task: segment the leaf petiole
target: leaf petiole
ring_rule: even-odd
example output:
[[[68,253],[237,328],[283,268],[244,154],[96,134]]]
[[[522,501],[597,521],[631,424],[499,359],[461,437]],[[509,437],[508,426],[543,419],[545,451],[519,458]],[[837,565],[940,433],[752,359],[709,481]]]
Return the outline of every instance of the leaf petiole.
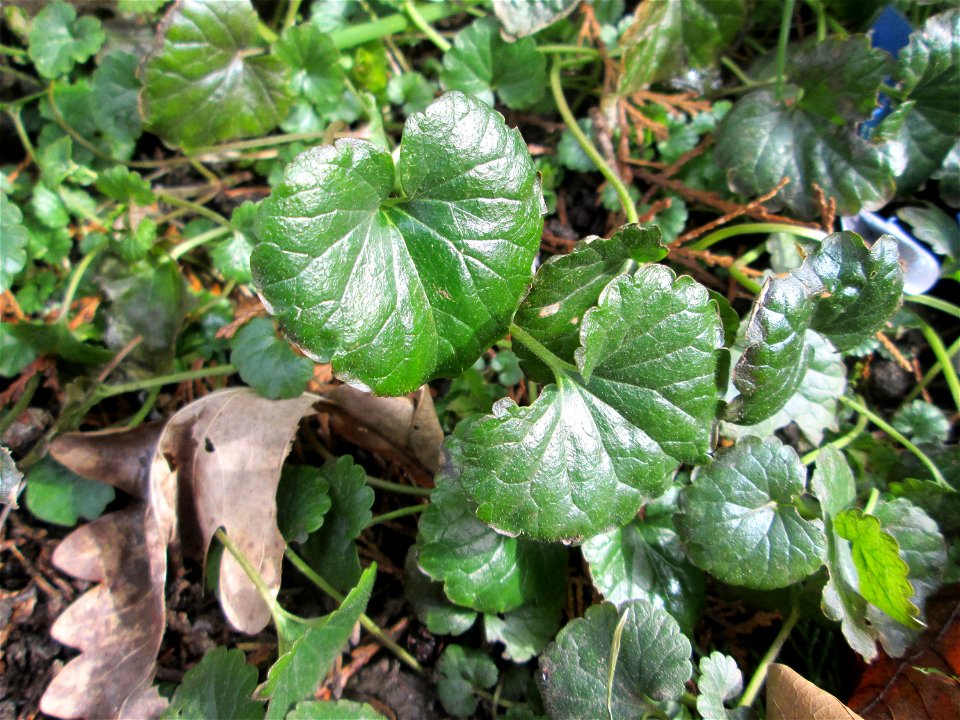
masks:
[[[403,8],[406,13],[415,26],[438,48],[445,53],[449,51],[452,47],[451,43],[441,36],[426,20],[411,0],[405,0]]]
[[[769,665],[775,661],[800,616],[799,603],[794,599],[791,611],[777,635],[755,671],[738,703],[738,707],[748,707],[752,705],[765,681],[769,669]]]
[[[512,337],[528,348],[542,361],[550,368],[558,379],[562,376],[566,375],[568,371],[576,373],[580,372],[577,367],[559,358],[545,346],[524,330],[515,324],[510,324],[509,331]]]
[[[821,240],[827,235],[824,231],[811,227],[781,223],[744,223],[725,227],[705,236],[690,246],[691,250],[704,250],[716,243],[729,238],[742,235],[772,233],[780,232],[817,241]]]

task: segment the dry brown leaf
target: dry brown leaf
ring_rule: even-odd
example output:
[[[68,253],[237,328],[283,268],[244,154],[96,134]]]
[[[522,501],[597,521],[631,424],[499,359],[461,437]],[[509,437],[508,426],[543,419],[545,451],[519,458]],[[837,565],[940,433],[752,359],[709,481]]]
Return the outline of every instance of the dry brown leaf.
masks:
[[[438,471],[441,463],[441,445],[445,435],[436,414],[430,390],[426,385],[407,397],[379,397],[346,385],[324,387],[321,397],[333,406],[332,425],[335,432],[357,445],[378,454],[397,459],[417,460],[431,475]]]
[[[835,697],[807,680],[786,665],[775,663],[770,665],[766,686],[767,714],[768,720],[863,720],[851,710]]]

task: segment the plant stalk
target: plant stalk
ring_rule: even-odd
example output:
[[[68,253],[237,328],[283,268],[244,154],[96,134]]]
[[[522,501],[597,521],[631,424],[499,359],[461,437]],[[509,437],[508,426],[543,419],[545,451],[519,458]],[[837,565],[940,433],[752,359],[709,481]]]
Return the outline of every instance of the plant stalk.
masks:
[[[436,31],[423,16],[411,0],[406,0],[403,6],[405,12],[416,27],[439,49],[444,53],[448,52],[452,48],[451,44]]]
[[[798,226],[781,223],[744,223],[725,227],[707,235],[689,246],[691,250],[704,250],[725,239],[742,235],[782,232],[817,241],[821,240],[827,235],[821,230],[802,226]]]
[[[230,364],[225,365],[203,368],[160,376],[141,381],[114,385],[101,385],[94,393],[99,400],[119,395],[165,385],[178,383],[209,377],[228,375],[236,372],[235,367]]]
[[[429,497],[432,493],[432,489],[428,488],[424,488],[392,482],[369,476],[366,476],[366,482],[373,487],[401,494]]]
[[[790,613],[784,623],[750,680],[738,704],[741,707],[748,707],[752,705],[766,679],[770,664],[775,661],[800,616],[799,604],[794,600]]]
[[[374,516],[368,522],[366,526],[368,528],[381,523],[398,518],[419,513],[425,510],[429,505],[424,503],[404,507],[380,515]]]
[[[905,402],[912,402],[922,391],[942,370],[943,366],[939,360],[923,375],[923,377],[917,385],[905,398]],[[953,357],[960,349],[960,337],[946,350],[947,360],[951,362]]]
[[[2,436],[13,424],[17,419],[28,407],[35,393],[39,386],[40,378],[40,374],[34,374],[28,381],[21,396],[6,414],[0,420],[0,436]]]
[[[922,305],[933,308],[960,319],[960,307],[936,297],[923,295],[908,294],[904,296],[905,301],[910,303]]]
[[[778,40],[776,55],[776,77],[775,96],[778,101],[783,101],[783,86],[786,63],[786,55],[792,21],[795,0],[783,0],[780,30]]]
[[[920,320],[920,329],[941,366],[943,374],[948,386],[956,408],[960,412],[960,381],[947,350],[938,334],[927,322]]]

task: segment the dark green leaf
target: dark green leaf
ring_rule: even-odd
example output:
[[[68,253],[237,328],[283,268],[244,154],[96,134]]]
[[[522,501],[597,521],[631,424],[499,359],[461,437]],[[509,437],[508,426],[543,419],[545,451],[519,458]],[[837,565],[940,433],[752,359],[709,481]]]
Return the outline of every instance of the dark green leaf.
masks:
[[[2,252],[0,258],[0,292],[5,292],[11,288],[13,277],[23,269],[27,261],[26,249],[29,238],[28,234],[22,223],[23,217],[20,209],[4,194],[0,194],[0,225],[2,225]]]
[[[339,457],[336,463],[329,463],[320,468],[329,486],[331,507],[325,517],[322,527],[311,535],[302,547],[306,557],[324,578],[339,589],[345,591],[356,584],[361,574],[361,569],[355,541],[372,517],[371,508],[374,498],[374,492],[366,483],[366,476],[362,467],[355,465],[350,456]]]
[[[538,682],[550,718],[608,718],[616,720],[641,717],[645,711],[657,710],[656,701],[677,700],[685,690],[684,685],[692,674],[690,642],[682,634],[675,620],[667,613],[642,600],[623,603],[620,610],[609,602],[589,607],[584,617],[572,621],[560,631],[555,642],[540,656]],[[619,631],[619,643],[614,641]]]
[[[9,323],[0,323],[0,377],[12,378],[19,374],[21,370],[36,359],[36,352],[32,346],[19,337],[12,331],[13,325]]]
[[[194,720],[198,718],[230,718],[234,720],[262,720],[264,716],[263,704],[250,699],[257,685],[257,669],[246,663],[243,651],[218,647],[205,655],[201,661],[184,675],[183,682],[177,689],[168,708],[161,717],[167,720]]]
[[[308,535],[321,527],[325,516],[332,506],[329,494],[329,485],[318,468],[306,466],[296,466],[284,465],[277,491],[277,524],[285,539],[289,542],[305,543]]]
[[[138,224],[135,230],[124,233],[115,247],[117,253],[123,262],[133,264],[145,259],[156,242],[157,234],[157,225],[151,218],[145,217]]]
[[[110,360],[114,353],[102,347],[81,342],[63,323],[48,324],[41,322],[22,321],[12,326],[11,334],[23,343],[33,348],[37,354],[58,356],[68,361],[84,365],[100,365]]]
[[[52,79],[69,73],[76,63],[84,62],[96,53],[106,39],[99,20],[91,15],[86,15],[78,20],[73,6],[59,1],[47,5],[34,18],[30,32],[28,53],[38,73],[44,77]]]
[[[376,566],[374,565],[363,572],[356,587],[351,590],[338,609],[326,616],[303,622],[286,617],[277,627],[280,643],[280,656],[268,672],[267,679],[258,691],[258,696],[270,699],[267,716],[271,720],[279,720],[285,716],[290,706],[301,700],[312,698],[336,659],[342,652],[368,602],[376,576]]]
[[[503,28],[505,34],[516,37],[523,37],[534,34],[567,16],[576,8],[579,0],[498,0],[494,5],[494,11]]]
[[[488,18],[475,21],[457,34],[452,47],[444,56],[440,79],[445,90],[458,90],[481,99],[490,105],[494,105],[494,91],[504,104],[513,109],[528,109],[542,98],[546,84],[546,61],[544,55],[538,51],[533,38],[525,38],[509,43],[501,39],[496,21]]]
[[[620,81],[620,93],[629,94],[644,89],[654,82],[670,80],[684,68],[703,68],[712,64],[739,32],[745,19],[746,5],[743,0],[676,0],[672,2],[647,2],[640,5],[631,24],[619,41],[624,50],[624,71]]]
[[[291,340],[320,362],[331,361],[337,376],[366,385],[379,394],[401,394],[415,389],[432,377],[460,375],[504,331],[527,285],[542,226],[540,192],[533,166],[519,132],[508,130],[501,117],[481,101],[450,92],[432,104],[425,113],[407,119],[397,169],[388,153],[365,141],[340,140],[335,147],[318,147],[299,156],[286,170],[285,179],[261,205],[256,229],[261,241],[251,257],[255,283]],[[390,197],[398,174],[403,198]]]
[[[297,704],[286,716],[286,720],[385,720],[383,715],[377,712],[369,705],[346,700],[337,701],[307,701]]]
[[[231,362],[236,366],[242,380],[255,389],[261,396],[271,399],[290,399],[304,392],[306,384],[312,377],[314,362],[296,354],[287,343],[276,336],[273,322],[267,318],[254,318],[240,329],[231,341]]]
[[[105,135],[129,142],[135,141],[142,133],[142,123],[138,106],[138,97],[141,90],[141,84],[137,74],[141,58],[133,54],[120,51],[113,51],[103,57],[98,68],[92,75],[91,82],[95,123]]]
[[[500,642],[505,645],[502,657],[517,663],[525,663],[540,653],[555,635],[561,623],[561,608],[559,604],[547,605],[528,605],[507,613],[502,617],[490,614],[484,615],[484,633],[486,641],[490,643]]]
[[[826,119],[794,105],[790,107],[776,100],[772,91],[760,90],[747,95],[737,102],[718,127],[716,138],[715,161],[727,171],[730,184],[735,191],[750,196],[760,195],[773,189],[784,176],[791,182],[776,195],[790,212],[801,218],[812,218],[818,214],[811,185],[818,184],[828,198],[835,198],[839,214],[853,215],[864,209],[879,209],[891,198],[894,188],[892,174],[879,150],[854,132],[850,126],[839,127]]]
[[[191,148],[213,144],[237,137],[263,135],[279,124],[285,117],[290,104],[286,65],[277,58],[261,52],[262,43],[257,30],[258,16],[248,0],[181,0],[164,22],[163,42],[148,58],[144,67],[143,114],[149,128],[171,145]]]
[[[453,604],[444,593],[443,584],[430,579],[418,565],[416,546],[411,546],[407,554],[404,571],[404,596],[413,607],[418,617],[431,633],[442,635],[460,635],[470,628],[475,622],[478,613]]]
[[[567,554],[563,548],[554,544],[543,544],[499,534],[475,517],[474,510],[455,481],[442,472],[437,478],[430,505],[421,517],[418,539],[419,565],[432,579],[443,582],[446,595],[457,604],[485,613],[507,612],[529,603],[553,604],[562,600]]]
[[[328,35],[322,32],[313,24],[294,26],[286,30],[275,48],[276,55],[290,67],[293,73],[291,85],[294,92],[307,99],[316,109],[320,116],[328,120],[339,119],[349,120],[339,115],[342,96],[345,88],[344,76],[339,64],[339,53]]]
[[[675,520],[692,562],[725,583],[759,589],[785,587],[810,575],[823,564],[826,546],[822,522],[805,520],[798,512],[797,504],[806,487],[806,471],[795,451],[774,437],[763,440],[749,436],[730,448],[720,450],[711,464],[696,468],[691,483],[682,494],[682,513]]]
[[[248,201],[235,209],[231,218],[231,225],[235,228],[232,237],[216,246],[211,254],[215,266],[225,279],[245,284],[252,282],[252,275],[250,267],[250,258],[256,239],[254,227],[258,204]]]
[[[924,207],[907,207],[897,210],[898,217],[911,225],[915,237],[925,242],[938,254],[954,260],[960,259],[960,225],[955,218],[951,217],[938,207],[931,204]]]
[[[471,648],[464,648],[458,645],[450,645],[445,648],[437,664],[437,694],[445,710],[455,717],[471,717],[477,709],[477,702],[473,688],[477,687],[485,689],[491,688],[497,683],[498,671],[492,659],[481,651]]]
[[[590,237],[578,243],[569,254],[552,257],[539,268],[528,293],[517,310],[513,321],[562,360],[573,363],[575,350],[579,347],[581,322],[587,311],[596,304],[602,291],[612,279],[630,269],[630,260],[641,263],[658,262],[667,252],[660,242],[660,234],[657,226],[624,225],[608,239]],[[515,343],[515,351],[520,358],[527,375],[541,382],[548,382],[553,376],[548,367],[523,345]]]
[[[917,399],[912,403],[901,408],[892,419],[892,423],[895,428],[916,443],[923,444],[944,443],[949,436],[951,427],[948,418],[937,406]]]
[[[387,95],[391,103],[401,107],[402,114],[407,115],[423,112],[436,97],[436,86],[419,72],[404,72],[391,78],[387,87]]]
[[[699,666],[700,674],[698,681],[697,709],[704,720],[727,720],[731,717],[723,702],[731,700],[740,694],[743,688],[742,675],[734,659],[715,650],[708,656],[702,656]]]
[[[33,515],[46,522],[69,527],[75,526],[81,517],[87,520],[93,520],[101,515],[104,509],[115,497],[115,491],[111,486],[82,477],[72,472],[52,459],[45,458],[31,468],[26,493],[26,505]]]
[[[117,165],[99,173],[96,183],[96,188],[109,197],[121,203],[135,203],[139,205],[147,205],[153,202],[155,198],[150,183],[142,178],[137,172],[133,171],[122,165]]]

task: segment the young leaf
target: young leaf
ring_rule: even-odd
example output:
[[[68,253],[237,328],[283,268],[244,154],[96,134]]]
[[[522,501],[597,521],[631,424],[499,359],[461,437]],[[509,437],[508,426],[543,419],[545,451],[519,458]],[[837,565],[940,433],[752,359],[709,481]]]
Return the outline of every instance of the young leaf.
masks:
[[[337,701],[307,701],[299,703],[286,715],[286,720],[385,720],[385,717],[376,711],[369,705],[365,703],[359,703],[347,700]]]
[[[445,710],[455,717],[472,717],[477,708],[477,702],[473,688],[477,687],[485,689],[491,688],[497,683],[498,671],[492,659],[481,651],[471,648],[464,648],[456,644],[447,646],[437,664],[438,679],[437,684],[437,694]]]
[[[276,336],[273,322],[269,318],[253,318],[240,329],[231,341],[231,362],[236,366],[242,380],[255,389],[261,396],[271,399],[289,399],[302,394],[308,381],[312,378],[314,363],[309,359],[296,354],[289,345]]]
[[[534,34],[571,14],[577,6],[579,0],[499,0],[493,4],[495,15],[502,25],[504,34],[518,38]]]
[[[129,170],[125,165],[117,165],[99,173],[96,182],[96,188],[109,197],[121,203],[135,203],[139,205],[147,205],[153,202],[155,198],[149,182],[145,180],[137,172]]]
[[[732,447],[719,451],[711,464],[700,467],[694,472],[691,485],[684,489],[681,499],[682,514],[676,517],[677,526],[687,545],[688,554],[694,563],[723,582],[758,589],[785,587],[814,573],[823,563],[827,545],[821,521],[808,521],[800,516],[796,504],[806,487],[806,471],[794,450],[774,437],[763,440],[749,436]]]
[[[432,579],[443,582],[446,596],[458,604],[485,613],[499,613],[517,609],[525,604],[536,603],[551,605],[561,601],[568,553],[557,544],[542,544],[499,534],[475,517],[473,508],[454,479],[444,472],[437,477],[430,504],[422,516],[418,535],[419,565]]]
[[[312,698],[323,679],[343,649],[368,602],[376,575],[376,566],[372,565],[362,574],[356,587],[351,590],[338,609],[328,615],[305,623],[286,617],[276,625],[280,642],[280,656],[268,672],[267,680],[259,690],[258,696],[270,699],[267,714],[268,720],[282,720],[291,705],[301,700]]]
[[[404,394],[433,377],[458,375],[503,333],[527,284],[542,227],[542,198],[531,160],[519,133],[507,129],[502,117],[480,100],[449,92],[406,122],[397,168],[388,153],[365,141],[339,140],[335,147],[318,147],[297,157],[258,213],[257,232],[261,240],[251,257],[254,279],[267,304],[291,340],[320,362],[331,362],[337,376],[366,385],[379,394]],[[390,197],[396,183],[401,189],[402,197]]]
[[[628,522],[646,499],[662,494],[679,460],[694,462],[705,457],[718,401],[717,377],[723,334],[718,314],[705,289],[688,276],[676,277],[668,268],[648,264],[631,276],[618,277],[605,288],[597,306],[586,314],[576,359],[583,377],[552,360],[557,383],[546,387],[533,405],[522,408],[505,399],[494,406],[494,414],[456,431],[463,441],[461,485],[469,498],[478,504],[477,517],[505,533],[524,533],[541,540],[590,536]]]
[[[225,279],[245,284],[249,283],[253,280],[250,265],[250,257],[256,241],[254,226],[258,204],[247,201],[235,209],[231,217],[231,225],[235,228],[232,237],[220,243],[212,250],[211,257],[215,266]]]
[[[286,65],[276,57],[261,52],[261,42],[257,29],[258,17],[249,0],[183,0],[172,8],[162,24],[162,41],[146,60],[143,73],[142,111],[148,127],[170,145],[191,148],[210,145],[240,136],[264,135],[285,118],[290,102]]]
[[[916,400],[910,404],[903,407],[893,416],[892,423],[895,428],[916,443],[923,444],[945,443],[950,435],[950,422],[943,412],[935,405],[920,400]]]
[[[199,718],[229,718],[237,720],[263,720],[264,709],[262,704],[251,699],[257,684],[257,669],[246,663],[243,652],[235,649],[231,650],[221,646],[207,653],[200,662],[188,671],[174,694],[169,707],[161,716],[162,720],[173,720]]]
[[[436,98],[436,85],[419,72],[404,72],[391,78],[387,87],[387,95],[391,103],[400,107],[403,114],[408,115],[424,112],[431,102]]]
[[[29,239],[28,233],[22,224],[23,217],[19,208],[4,194],[0,193],[0,224],[3,228],[2,237],[2,253],[0,253],[0,293],[11,289],[13,278],[25,267],[27,260],[26,250]]]
[[[814,182],[822,188],[827,198],[835,198],[838,212],[845,215],[854,215],[862,209],[875,210],[886,204],[894,192],[892,173],[878,149],[845,126],[841,127],[818,115],[795,106],[789,107],[777,100],[771,91],[759,90],[746,95],[736,103],[717,128],[715,159],[727,171],[732,188],[737,192],[752,196],[771,191],[784,176],[791,181],[777,196],[790,212],[802,218],[813,218],[817,212],[811,187]]]
[[[361,569],[355,541],[372,517],[370,509],[374,500],[374,492],[367,484],[364,469],[355,464],[350,456],[342,456],[334,463],[325,464],[320,469],[329,486],[331,506],[320,529],[313,533],[303,545],[303,551],[306,557],[325,579],[339,589],[346,591],[357,583],[361,575]]]
[[[537,681],[550,718],[608,718],[615,720],[638,717],[645,711],[656,710],[656,702],[675,700],[684,693],[684,685],[692,674],[690,643],[669,614],[642,600],[626,602],[619,611],[615,605],[605,603],[588,608],[585,617],[573,620],[561,630],[555,641],[540,657]],[[621,631],[617,648],[614,639],[618,625]]]
[[[307,466],[296,466],[284,465],[277,491],[277,524],[285,539],[291,542],[304,543],[309,534],[321,527],[325,516],[332,504],[329,494],[329,486],[320,469]]]
[[[26,504],[31,513],[42,520],[55,524],[70,527],[75,526],[80,516],[90,521],[100,516],[105,508],[115,497],[114,488],[78,475],[49,458],[45,458],[30,469],[26,495]]]
[[[708,656],[703,656],[700,661],[699,668],[697,708],[704,720],[727,720],[732,716],[724,706],[724,702],[733,699],[741,693],[743,686],[742,675],[734,659],[715,650]]]
[[[561,621],[561,607],[557,604],[551,605],[528,605],[507,613],[502,617],[491,614],[484,614],[484,633],[486,641],[490,643],[500,642],[504,644],[503,657],[516,663],[525,663],[540,653],[555,635]]]
[[[443,584],[432,580],[418,565],[417,550],[415,545],[408,550],[404,568],[404,597],[413,607],[418,617],[431,633],[439,635],[461,635],[475,623],[477,612],[453,604],[444,593]]]
[[[68,73],[73,69],[75,63],[83,63],[97,52],[106,39],[99,20],[92,15],[85,15],[78,20],[74,9],[71,5],[58,1],[45,6],[33,20],[32,27],[30,31],[28,53],[38,73],[45,78],[53,79]]]
[[[834,516],[834,531],[841,537],[850,541],[854,565],[856,569],[860,594],[868,601],[882,610],[895,620],[910,628],[923,627],[918,620],[920,610],[910,601],[914,591],[908,579],[909,568],[899,554],[899,546],[895,538],[883,530],[879,518],[872,515],[865,515],[860,509],[848,509]]]
[[[452,47],[444,56],[440,79],[444,89],[460,91],[479,98],[490,105],[494,105],[494,90],[503,103],[513,109],[528,109],[542,98],[547,82],[545,56],[538,51],[532,37],[506,43],[499,35],[497,24],[493,19],[487,18],[475,21],[457,34]]]

